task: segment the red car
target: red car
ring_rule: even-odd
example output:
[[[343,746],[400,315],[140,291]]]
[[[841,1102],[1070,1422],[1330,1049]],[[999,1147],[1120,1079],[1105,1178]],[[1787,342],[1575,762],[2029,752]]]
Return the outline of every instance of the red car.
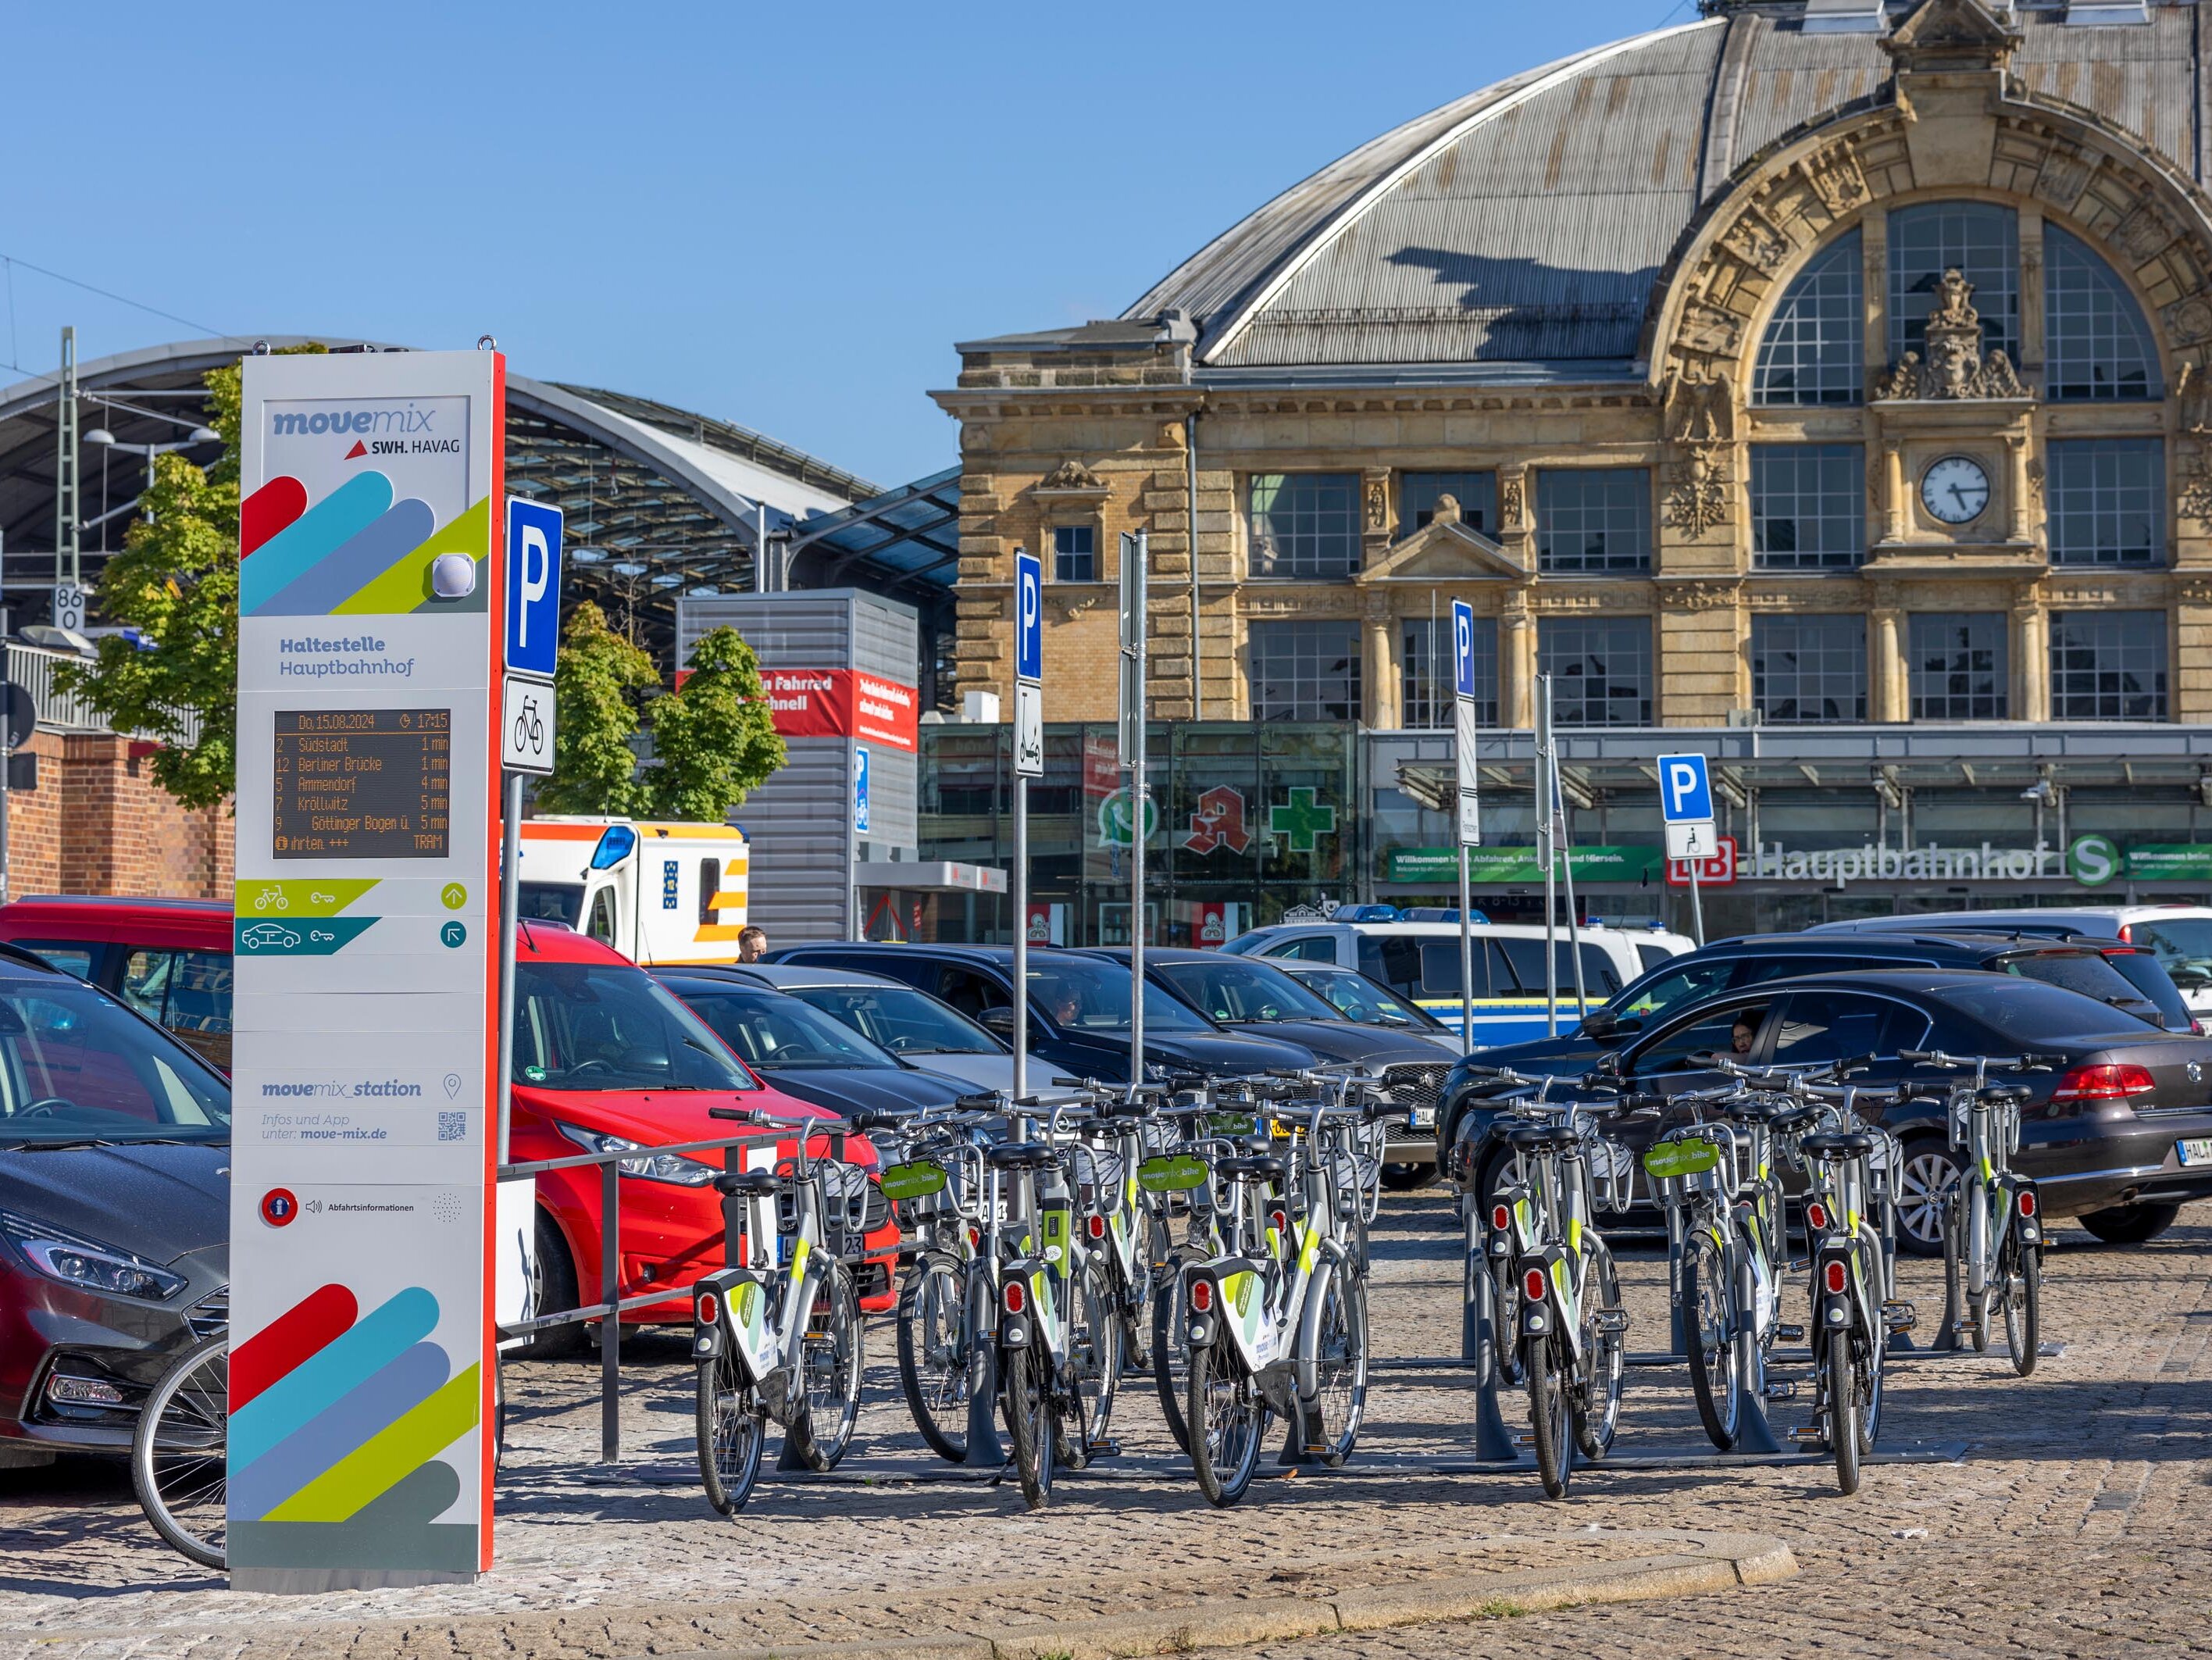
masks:
[[[682,1003],[611,948],[557,925],[525,921],[519,937],[516,1054],[509,1158],[520,1164],[633,1145],[642,1147],[733,1136],[744,1126],[708,1116],[713,1106],[763,1110],[775,1116],[829,1116],[825,1110],[765,1085]],[[0,907],[0,941],[17,944],[116,994],[227,1071],[230,1064],[232,909],[210,902],[42,897]],[[620,1292],[624,1298],[690,1280],[723,1262],[722,1216],[710,1166],[676,1155],[624,1160]],[[542,1312],[600,1300],[600,1189],[595,1168],[546,1173],[538,1179]],[[854,1266],[864,1310],[890,1309],[900,1232],[873,1181],[854,1180],[848,1196],[848,1225],[864,1236],[863,1257]],[[631,1323],[688,1323],[688,1307],[678,1301],[624,1316]],[[872,1169],[875,1153],[856,1137],[848,1156]]]

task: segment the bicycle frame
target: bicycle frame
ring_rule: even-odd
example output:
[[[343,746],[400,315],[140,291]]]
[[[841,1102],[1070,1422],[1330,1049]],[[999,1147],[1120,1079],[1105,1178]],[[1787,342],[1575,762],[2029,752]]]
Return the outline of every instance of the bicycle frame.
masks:
[[[718,1359],[728,1345],[774,1419],[787,1422],[792,1401],[791,1384],[799,1374],[813,1301],[831,1257],[823,1246],[819,1189],[802,1127],[793,1163],[796,1217],[790,1265],[785,1269],[775,1261],[780,1234],[774,1194],[758,1194],[744,1199],[747,1262],[702,1276],[694,1286],[694,1362]],[[833,1158],[842,1152],[842,1135],[833,1135]],[[779,1280],[782,1292],[780,1304],[771,1311]]]

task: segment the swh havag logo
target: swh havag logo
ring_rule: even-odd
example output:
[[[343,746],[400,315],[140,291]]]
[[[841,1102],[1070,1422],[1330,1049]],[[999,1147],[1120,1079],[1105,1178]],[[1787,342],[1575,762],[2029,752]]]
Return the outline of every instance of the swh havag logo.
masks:
[[[2067,866],[2069,873],[2079,885],[2089,887],[2102,886],[2121,873],[2124,854],[2114,842],[2102,835],[2088,834],[2075,837],[2067,847]]]

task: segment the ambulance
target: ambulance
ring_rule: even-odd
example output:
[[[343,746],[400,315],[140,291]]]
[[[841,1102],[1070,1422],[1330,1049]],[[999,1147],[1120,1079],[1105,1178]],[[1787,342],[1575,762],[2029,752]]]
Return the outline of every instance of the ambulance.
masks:
[[[602,817],[548,817],[524,820],[520,826],[520,914],[523,918],[557,921],[611,946],[642,966],[734,962],[747,915],[749,847],[742,830],[726,824],[644,821]]]

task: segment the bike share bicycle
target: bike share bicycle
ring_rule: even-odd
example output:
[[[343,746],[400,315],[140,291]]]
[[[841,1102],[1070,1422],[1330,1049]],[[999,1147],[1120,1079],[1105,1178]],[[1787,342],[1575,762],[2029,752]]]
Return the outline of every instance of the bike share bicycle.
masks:
[[[726,1233],[736,1236],[734,1209],[743,1213],[744,1262],[701,1277],[693,1286],[693,1353],[697,1372],[696,1432],[700,1468],[709,1505],[728,1517],[745,1505],[757,1478],[769,1421],[784,1428],[786,1460],[820,1472],[833,1468],[849,1450],[859,1411],[864,1364],[862,1325],[850,1257],[860,1249],[846,1201],[851,1183],[866,1178],[845,1157],[847,1135],[857,1133],[855,1122],[713,1107],[713,1116],[794,1131],[793,1156],[769,1167],[726,1171],[714,1181],[724,1201]],[[811,1141],[827,1136],[828,1157],[813,1155]]]
[[[1948,1146],[1966,1158],[1960,1177],[1944,1203],[1946,1313],[1934,1347],[1939,1352],[1954,1348],[1962,1329],[1978,1354],[1989,1347],[1992,1305],[2002,1315],[2014,1369],[2023,1378],[2033,1372],[2039,1359],[2040,1268],[2044,1240],[2039,1191],[2034,1182],[2011,1171],[2008,1161],[2020,1145],[2021,1106],[2033,1093],[2027,1085],[1989,1083],[1990,1072],[2051,1071],[2060,1059],[2030,1053],[2011,1057],[1951,1055],[1937,1050],[1904,1053],[1905,1061],[1972,1075],[1906,1086],[1906,1093],[1944,1099]]]

